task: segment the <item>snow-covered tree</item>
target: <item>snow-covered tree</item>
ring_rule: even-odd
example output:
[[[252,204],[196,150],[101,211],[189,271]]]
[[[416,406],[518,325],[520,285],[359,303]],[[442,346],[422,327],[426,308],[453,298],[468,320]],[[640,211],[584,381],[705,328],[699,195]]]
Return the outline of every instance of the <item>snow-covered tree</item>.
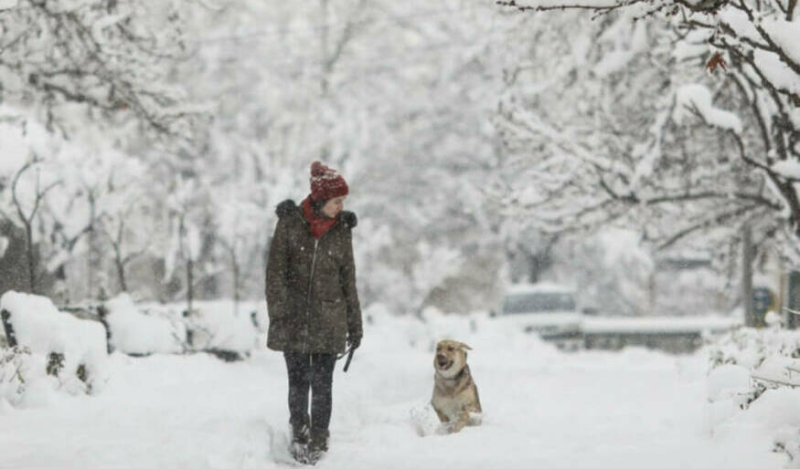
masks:
[[[464,254],[477,245],[480,251],[501,254],[483,234],[491,232],[494,221],[486,218],[480,187],[491,168],[496,136],[489,122],[501,84],[500,67],[494,67],[502,53],[500,37],[505,21],[500,15],[492,16],[493,5],[468,5],[458,1],[444,1],[431,4],[329,0],[288,6],[277,2],[240,2],[221,4],[219,9],[187,29],[204,37],[186,42],[201,59],[188,84],[193,93],[214,95],[216,109],[203,169],[214,175],[215,194],[229,194],[229,187],[246,187],[246,200],[262,208],[268,227],[274,226],[274,206],[284,198],[302,199],[308,191],[308,165],[317,158],[341,171],[352,188],[346,208],[355,210],[363,224],[354,231],[356,255],[375,268],[359,268],[360,284],[368,301],[389,301],[395,310],[419,308],[419,303],[408,307],[406,291],[415,290],[414,264],[421,259],[417,244],[425,242],[435,251],[459,250]],[[391,245],[380,247],[371,241],[376,232],[390,233]],[[451,21],[454,16],[465,19],[466,23]]]
[[[21,0],[0,12],[0,28],[2,32],[0,66],[2,101],[42,109],[41,117],[49,129],[73,130],[75,115],[87,115],[94,120],[111,120],[118,125],[131,118],[156,132],[185,138],[190,136],[190,118],[198,111],[187,104],[185,94],[176,86],[168,84],[171,64],[186,57],[181,28],[181,14],[178,3],[165,1],[147,2],[135,0]]]
[[[252,291],[255,283],[259,289],[264,279],[260,268],[253,269],[254,264],[261,267],[263,245],[267,240],[266,234],[269,228],[266,222],[269,218],[265,216],[264,210],[248,198],[247,194],[237,191],[233,188],[229,188],[229,193],[212,201],[216,207],[214,211],[215,239],[228,261],[227,271],[231,278],[232,288],[232,297],[238,312],[238,303],[246,294],[245,287],[249,285]]]
[[[5,174],[0,174],[0,179],[5,181],[0,188],[0,215],[24,230],[29,284],[28,289],[33,292],[39,291],[39,274],[43,267],[50,273],[58,272],[75,252],[84,235],[90,230],[96,218],[95,195],[76,171],[83,159],[82,148],[57,136],[48,133],[36,120],[22,114],[6,109],[13,118],[2,124],[2,132],[4,136]]]
[[[129,285],[127,271],[130,264],[148,252],[154,255],[159,245],[153,241],[158,238],[156,231],[158,218],[152,213],[154,204],[152,194],[148,194],[146,184],[146,168],[138,161],[117,153],[117,159],[106,159],[106,164],[101,166],[104,170],[99,176],[100,187],[104,192],[99,202],[102,206],[99,210],[97,229],[102,235],[112,257],[118,292],[129,292]]]
[[[164,281],[169,280],[180,268],[184,269],[185,277],[179,292],[181,297],[185,298],[187,302],[187,314],[191,314],[193,310],[193,302],[195,298],[195,287],[207,273],[200,263],[204,248],[204,226],[208,216],[204,209],[208,200],[207,188],[201,187],[202,182],[195,179],[176,178],[175,187],[167,201],[170,217],[170,240],[165,257],[165,270]]]
[[[567,37],[574,50],[588,50],[595,77],[611,63],[614,72],[596,84],[601,100],[570,100],[575,110],[560,122],[523,103],[513,103],[505,109],[505,119],[521,147],[534,153],[533,164],[526,164],[525,174],[549,174],[551,179],[540,178],[519,205],[536,211],[541,225],[554,231],[610,223],[643,224],[648,238],[665,248],[680,242],[697,242],[700,233],[708,244],[723,244],[746,223],[753,225],[760,245],[777,244],[786,257],[795,256],[800,224],[797,180],[800,157],[798,138],[800,127],[800,56],[796,1],[748,1],[690,2],[666,0],[624,2],[620,1],[550,2],[526,1],[499,2],[505,10],[539,10],[562,9],[590,10],[597,15],[602,33],[587,45],[585,33]],[[562,126],[571,117],[582,125]]]

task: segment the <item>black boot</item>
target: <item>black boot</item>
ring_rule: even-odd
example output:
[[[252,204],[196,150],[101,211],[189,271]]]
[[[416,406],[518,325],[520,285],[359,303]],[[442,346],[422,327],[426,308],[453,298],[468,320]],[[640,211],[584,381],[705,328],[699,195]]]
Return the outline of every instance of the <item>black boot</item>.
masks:
[[[308,446],[307,459],[307,463],[314,465],[321,459],[328,450],[328,446],[329,432],[326,430],[311,430],[310,441]]]
[[[297,426],[292,426],[292,444],[298,444],[305,445],[309,443],[310,437],[309,427],[305,423]]]
[[[304,424],[296,426],[292,426],[292,441],[290,449],[293,459],[304,464],[307,460],[307,456],[308,450],[307,445],[309,444],[310,438],[308,425]]]

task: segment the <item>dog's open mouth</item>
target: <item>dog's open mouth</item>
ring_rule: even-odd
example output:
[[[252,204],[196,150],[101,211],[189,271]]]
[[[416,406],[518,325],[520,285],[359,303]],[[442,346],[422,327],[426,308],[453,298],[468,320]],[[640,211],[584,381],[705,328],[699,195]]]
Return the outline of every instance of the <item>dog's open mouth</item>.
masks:
[[[441,357],[437,359],[437,367],[441,370],[446,370],[450,368],[453,364],[453,361],[446,359],[448,358]]]

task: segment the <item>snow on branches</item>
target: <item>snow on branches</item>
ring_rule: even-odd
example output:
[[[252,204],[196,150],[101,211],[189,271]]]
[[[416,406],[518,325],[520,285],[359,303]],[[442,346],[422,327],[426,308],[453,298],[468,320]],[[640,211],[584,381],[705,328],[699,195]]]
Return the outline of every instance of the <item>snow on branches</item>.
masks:
[[[502,119],[511,145],[518,146],[522,140],[539,147],[532,157],[529,146],[527,159],[537,161],[537,168],[565,167],[554,179],[566,179],[559,190],[540,197],[538,213],[549,207],[560,221],[550,229],[571,230],[613,222],[642,225],[647,237],[663,247],[703,234],[727,232],[733,237],[741,223],[756,223],[760,241],[772,240],[785,255],[800,236],[800,190],[793,169],[800,160],[800,23],[796,0],[514,0],[496,3],[502,8],[526,12],[557,10],[584,10],[598,20],[593,30],[575,32],[567,39],[577,44],[588,38],[591,44],[587,58],[597,63],[632,44],[634,25],[648,24],[647,49],[629,58],[626,69],[610,76],[591,75],[591,66],[571,65],[578,76],[589,67],[585,81],[566,81],[561,86],[580,91],[581,106],[574,113],[554,113],[517,98]],[[557,166],[552,163],[559,157],[573,162]],[[623,20],[630,24],[627,29],[616,26]],[[542,123],[557,131],[544,133]],[[611,41],[603,31],[615,30]],[[625,114],[638,115],[638,120],[625,118]],[[536,184],[538,192],[549,183]]]
[[[178,11],[162,2],[145,2],[134,0],[88,0],[79,2],[65,1],[21,0],[0,4],[0,30],[2,30],[0,68],[3,84],[3,100],[19,106],[41,108],[46,116],[48,128],[64,126],[74,115],[74,104],[87,107],[97,120],[132,118],[159,133],[188,138],[191,130],[189,122],[198,112],[187,105],[185,95],[178,86],[169,84],[169,73],[176,62],[188,56],[182,37]]]
[[[714,107],[712,100],[713,98],[711,93],[705,86],[701,85],[692,84],[686,85],[679,89],[676,94],[676,105],[673,117],[678,125],[682,124],[687,113],[691,113],[701,118],[703,122],[710,126],[728,130],[740,135],[742,131],[742,122],[736,114]]]

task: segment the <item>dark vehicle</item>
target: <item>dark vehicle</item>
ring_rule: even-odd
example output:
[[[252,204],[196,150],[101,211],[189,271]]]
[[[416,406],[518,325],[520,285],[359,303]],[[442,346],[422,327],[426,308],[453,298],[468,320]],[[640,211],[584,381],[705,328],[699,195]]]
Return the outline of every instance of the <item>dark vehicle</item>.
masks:
[[[514,285],[508,289],[503,302],[502,311],[497,319],[514,323],[527,332],[536,332],[545,340],[556,342],[560,348],[573,349],[580,347],[580,327],[582,319],[582,315],[577,308],[574,289],[563,285],[548,283],[539,283],[535,284],[522,284]]]

